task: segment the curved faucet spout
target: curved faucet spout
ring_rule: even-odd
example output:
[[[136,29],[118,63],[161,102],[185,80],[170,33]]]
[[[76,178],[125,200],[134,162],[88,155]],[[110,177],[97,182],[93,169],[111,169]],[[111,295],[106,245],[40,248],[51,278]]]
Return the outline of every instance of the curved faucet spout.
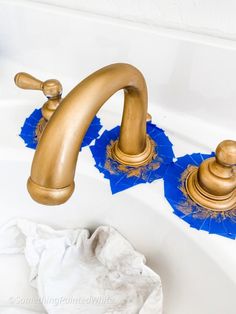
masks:
[[[114,146],[113,152],[113,156],[118,162],[132,166],[138,166],[149,162],[153,155],[153,148],[146,132],[147,96],[147,87],[143,76],[139,70],[128,64],[117,63],[107,66],[90,75],[74,88],[64,99],[50,120],[44,131],[36,150],[32,165],[31,176],[28,181],[28,190],[33,199],[40,203],[48,205],[54,205],[63,203],[72,195],[74,188],[74,179],[76,164],[82,141],[90,124],[98,111],[105,102],[116,92],[121,89],[124,89],[124,107],[119,140]]]

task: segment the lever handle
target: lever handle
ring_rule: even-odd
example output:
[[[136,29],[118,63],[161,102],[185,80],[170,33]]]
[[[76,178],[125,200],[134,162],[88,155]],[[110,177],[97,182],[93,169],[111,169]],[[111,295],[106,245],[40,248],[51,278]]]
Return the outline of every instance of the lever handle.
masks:
[[[23,89],[38,90],[42,90],[44,94],[47,98],[52,99],[58,98],[61,96],[62,92],[62,87],[61,83],[57,80],[53,79],[47,80],[44,82],[41,81],[29,74],[24,72],[19,72],[21,73],[17,73],[14,79],[16,85],[21,88]]]
[[[48,121],[54,113],[60,104],[61,100],[62,90],[62,86],[60,82],[58,80],[52,79],[47,80],[44,82],[41,81],[29,74],[24,72],[20,72],[15,75],[15,76],[14,80],[16,85],[22,89],[39,90],[43,91],[44,94],[48,99],[42,107],[41,111],[43,116],[46,121]]]
[[[43,84],[43,82],[37,79],[29,74],[24,72],[21,72],[16,74],[14,80],[16,85],[20,88],[25,89],[38,90],[42,90]]]

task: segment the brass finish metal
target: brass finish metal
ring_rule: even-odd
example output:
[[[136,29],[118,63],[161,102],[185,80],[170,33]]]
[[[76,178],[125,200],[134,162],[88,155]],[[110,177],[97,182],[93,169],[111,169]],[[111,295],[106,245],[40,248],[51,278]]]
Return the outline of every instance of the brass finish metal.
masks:
[[[233,209],[236,209],[236,141],[226,140],[219,144],[216,150],[216,156],[203,161],[199,168],[192,168],[186,180],[186,186],[187,192],[191,199],[198,204],[210,210],[219,211],[225,211]]]
[[[151,114],[147,113],[146,120],[147,122],[151,122],[152,121],[152,117]]]
[[[43,82],[37,79],[29,74],[24,72],[17,73],[14,79],[17,86],[23,89],[39,90],[43,91],[44,95],[48,98],[48,100],[43,106],[41,110],[42,110],[42,114],[44,118],[44,119],[48,121],[54,113],[61,101],[62,90],[62,86],[60,82],[58,80],[52,79]]]
[[[142,165],[152,158],[155,151],[151,142],[146,134],[147,96],[147,89],[144,77],[139,70],[128,64],[116,63],[103,68],[92,74],[75,87],[63,100],[45,128],[40,141],[37,147],[32,165],[31,176],[28,181],[28,190],[33,199],[40,203],[48,205],[54,205],[63,203],[70,197],[74,189],[74,177],[77,160],[81,144],[88,128],[97,112],[108,99],[116,92],[121,89],[124,89],[124,108],[119,139],[112,154],[116,160],[126,165],[135,166]]]
[[[43,132],[48,122],[47,121],[43,116],[39,121],[36,128],[35,133],[35,135],[37,143],[39,142]]]
[[[130,154],[126,154],[122,151],[120,150],[119,145],[119,140],[117,140],[114,144],[112,152],[112,158],[119,162],[120,163],[129,166],[135,167],[139,167],[148,164],[153,158],[155,152],[154,151],[154,147],[152,142],[151,141],[149,136],[146,136],[146,147],[142,153],[134,155]]]

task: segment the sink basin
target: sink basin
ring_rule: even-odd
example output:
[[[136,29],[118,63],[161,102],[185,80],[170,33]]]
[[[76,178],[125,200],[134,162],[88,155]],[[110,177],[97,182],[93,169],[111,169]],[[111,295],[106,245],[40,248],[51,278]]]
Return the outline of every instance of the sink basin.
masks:
[[[34,151],[25,147],[21,138],[17,136],[26,112],[32,111],[32,106],[15,101],[11,106],[2,104],[1,108],[5,115],[1,122],[1,144],[0,170],[2,179],[0,183],[2,209],[0,225],[12,218],[22,217],[58,228],[66,228],[85,227],[93,230],[100,225],[110,225],[114,227],[131,242],[134,247],[146,256],[148,265],[158,273],[162,278],[165,301],[165,313],[199,313],[202,308],[209,308],[205,313],[220,313],[220,309],[229,313],[233,313],[233,301],[229,304],[228,299],[234,300],[234,293],[236,286],[236,279],[235,266],[236,258],[234,241],[194,230],[174,215],[163,195],[163,181],[159,180],[151,184],[139,185],[121,193],[111,195],[109,184],[98,171],[95,167],[89,148],[84,148],[80,154],[78,164],[76,176],[76,189],[70,200],[65,205],[49,207],[35,203],[30,197],[26,188],[26,182],[30,172],[30,167]],[[3,303],[12,302],[24,306],[24,300],[31,298],[36,301],[34,288],[29,289],[27,279],[29,275],[27,266],[22,256],[0,256],[0,283],[1,299]],[[120,94],[110,100],[100,114],[103,126],[109,128],[113,125],[113,121],[119,120],[120,114],[107,108],[114,108],[116,102],[122,102]],[[178,143],[178,149],[184,153],[184,147],[201,151],[202,147],[197,147],[197,143],[189,142],[177,134],[173,134],[170,130],[170,135],[174,143]],[[27,307],[40,309],[40,305],[32,301]],[[158,115],[154,106],[149,106],[153,116]],[[196,302],[196,296],[202,301]]]
[[[152,115],[154,123],[165,130],[174,145],[174,150],[176,157],[195,152],[210,153],[221,140],[235,137],[235,109],[232,105],[233,101],[236,68],[235,49],[232,43],[217,41],[213,42],[203,37],[191,38],[179,34],[128,23],[124,24],[116,20],[105,19],[91,15],[23,1],[11,2],[1,1],[0,20],[0,37],[5,43],[1,55],[0,64],[6,75],[0,77],[1,90],[0,101],[0,167],[1,225],[13,218],[25,218],[57,228],[88,228],[92,231],[100,225],[111,225],[130,241],[135,248],[146,256],[148,265],[162,277],[165,314],[234,314],[236,306],[235,294],[236,286],[236,241],[192,229],[172,213],[172,209],[164,197],[163,180],[156,181],[151,184],[142,184],[115,195],[111,194],[109,184],[94,166],[94,161],[88,147],[84,148],[80,154],[77,167],[75,192],[68,202],[60,206],[47,207],[35,203],[27,193],[26,186],[34,151],[24,147],[24,143],[18,135],[25,119],[36,107],[40,107],[45,98],[39,92],[18,90],[13,83],[14,74],[20,71],[27,71],[40,78],[57,78],[64,83],[65,94],[82,78],[100,66],[114,62],[129,62],[139,67],[147,78],[150,94],[149,111]],[[28,280],[29,270],[22,256],[0,256],[0,305],[11,303],[37,310],[41,309],[34,289],[29,287]],[[102,131],[120,124],[123,101],[123,93],[117,93],[107,103],[98,114],[103,125]],[[209,61],[201,57],[204,52],[207,57],[211,52],[215,63],[225,59],[221,78],[217,77]],[[9,17],[10,25],[4,22],[3,13]],[[135,50],[129,43],[129,38],[134,38]],[[228,84],[223,83],[219,91],[220,82],[228,77]],[[79,37],[77,44],[73,39],[77,31]],[[50,30],[44,26],[51,21]],[[126,46],[128,50],[122,50],[121,46]],[[58,40],[59,34],[65,41]],[[216,63],[220,69],[222,63]],[[9,29],[8,37],[5,29]],[[31,298],[31,302],[23,302]]]

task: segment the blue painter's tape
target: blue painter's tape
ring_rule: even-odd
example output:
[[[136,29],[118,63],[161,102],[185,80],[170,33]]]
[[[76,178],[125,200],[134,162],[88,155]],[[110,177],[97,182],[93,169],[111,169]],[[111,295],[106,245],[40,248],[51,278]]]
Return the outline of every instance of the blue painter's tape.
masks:
[[[39,122],[42,117],[41,109],[35,109],[29,117],[25,120],[24,124],[21,129],[19,136],[24,140],[26,147],[33,149],[36,149],[38,142],[36,136],[36,128]],[[92,141],[98,137],[99,136],[99,132],[102,127],[100,120],[96,115],[87,131],[82,143],[81,148],[90,145]]]

